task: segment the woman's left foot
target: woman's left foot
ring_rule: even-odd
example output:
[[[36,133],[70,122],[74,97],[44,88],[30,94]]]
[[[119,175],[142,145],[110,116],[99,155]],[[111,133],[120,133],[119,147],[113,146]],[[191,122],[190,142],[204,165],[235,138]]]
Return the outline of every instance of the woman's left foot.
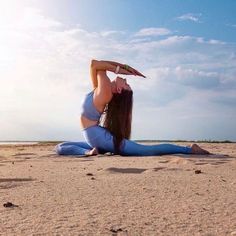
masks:
[[[202,148],[198,145],[196,144],[192,144],[191,149],[192,149],[191,152],[193,154],[206,155],[211,153],[206,150]]]

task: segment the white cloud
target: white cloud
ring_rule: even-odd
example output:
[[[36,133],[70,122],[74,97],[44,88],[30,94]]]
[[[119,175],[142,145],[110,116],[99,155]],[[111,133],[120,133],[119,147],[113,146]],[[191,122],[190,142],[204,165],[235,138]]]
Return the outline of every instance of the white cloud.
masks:
[[[165,39],[159,41],[158,43],[159,43],[164,46],[175,45],[179,43],[183,43],[190,40],[191,39],[193,38],[189,36],[181,36],[173,35],[175,36],[171,36]]]
[[[198,23],[202,22],[200,20],[200,18],[201,14],[198,14],[189,13],[182,15],[176,18],[177,20],[184,21],[192,21]]]
[[[224,44],[226,43],[219,40],[212,39],[208,41],[210,44]]]
[[[140,30],[136,33],[135,32],[135,36],[141,37],[146,36],[161,36],[168,35],[172,33],[169,29],[163,28],[144,28]]]
[[[121,35],[125,34],[125,31],[120,31],[111,30],[107,31],[102,31],[100,34],[104,37],[110,36],[113,35],[117,35],[121,34]]]
[[[182,66],[177,66],[174,70],[174,76],[178,81],[179,82],[185,85],[191,86],[197,88],[204,89],[208,89],[218,87],[220,83],[219,78],[219,74],[216,72],[212,72],[204,71],[193,69],[187,69],[180,67]]]
[[[135,38],[130,40],[129,43],[132,44],[144,42],[150,42],[150,38],[146,38],[148,37],[144,38]]]
[[[215,39],[205,40],[201,37],[197,37],[196,39],[198,43],[213,44],[227,44],[225,42],[218,40]]]
[[[226,24],[226,26],[236,28],[236,24]]]
[[[16,13],[9,16],[10,15],[2,15],[0,25],[1,29],[6,28],[4,29],[9,29],[20,30],[30,32],[28,31],[33,30],[36,28],[41,31],[47,29],[54,27],[56,28],[61,26],[62,28],[63,24],[50,18],[46,17],[42,15],[40,10],[30,7],[25,7],[21,9]]]
[[[185,68],[179,65],[175,67],[158,67],[149,69],[146,73],[148,77],[155,78],[156,80],[156,85],[160,83],[161,82],[162,83],[171,82],[180,86],[181,84],[197,88],[205,89],[209,89],[210,87],[214,87],[219,85],[219,73],[215,72],[206,71],[189,68]]]

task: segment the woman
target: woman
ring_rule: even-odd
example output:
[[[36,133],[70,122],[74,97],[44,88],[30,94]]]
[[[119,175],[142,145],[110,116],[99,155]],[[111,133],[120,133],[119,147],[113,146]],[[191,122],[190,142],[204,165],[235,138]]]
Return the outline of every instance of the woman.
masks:
[[[145,77],[145,76],[135,69],[130,66],[111,61],[105,61],[91,60],[90,73],[93,86],[93,91],[87,94],[83,102],[81,118],[81,125],[83,134],[86,142],[65,142],[57,145],[55,149],[59,155],[95,155],[99,153],[104,153],[109,152],[126,156],[145,156],[171,154],[176,154],[180,153],[185,154],[209,154],[209,152],[194,144],[190,147],[169,144],[147,145],[142,145],[129,140],[131,132],[132,108],[132,102],[133,93],[131,88],[125,79],[118,76],[112,82],[107,75],[106,71],[115,72],[113,73],[120,74],[131,75]]]

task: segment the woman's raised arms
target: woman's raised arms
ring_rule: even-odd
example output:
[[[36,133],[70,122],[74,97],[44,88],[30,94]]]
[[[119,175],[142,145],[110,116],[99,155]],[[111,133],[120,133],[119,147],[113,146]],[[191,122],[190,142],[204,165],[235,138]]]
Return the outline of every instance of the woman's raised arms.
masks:
[[[93,86],[94,89],[98,87],[98,71],[108,71],[115,72],[116,66],[109,64],[109,63],[96,60],[92,59],[90,65],[90,74]]]
[[[138,71],[130,66],[126,65],[127,64],[122,64],[117,62],[111,61],[103,61],[109,63],[113,65],[121,67],[120,68],[121,72],[118,74],[124,74],[122,73],[121,73],[123,68],[124,70],[123,72],[127,71],[129,73],[124,73],[128,75],[128,74],[131,75],[140,76],[146,78],[143,74]]]
[[[141,76],[145,78],[145,76],[138,71],[131,67],[117,62],[111,61],[100,61],[93,59],[92,58],[90,65],[90,74],[93,85],[93,88],[97,88],[98,87],[98,83],[97,72],[100,71],[106,71],[115,72],[117,68],[118,65],[119,67],[119,71],[116,73],[121,74],[130,75]]]

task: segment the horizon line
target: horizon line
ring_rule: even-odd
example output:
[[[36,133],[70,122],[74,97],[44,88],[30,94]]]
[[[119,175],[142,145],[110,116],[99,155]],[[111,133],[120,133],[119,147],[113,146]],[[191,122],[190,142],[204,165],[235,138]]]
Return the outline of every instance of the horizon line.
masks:
[[[192,140],[180,139],[131,139],[131,141],[140,142],[197,142],[214,143],[236,143],[236,140],[231,140],[227,139],[221,140],[201,139]],[[32,142],[39,143],[59,143],[69,141],[67,140],[0,140],[0,143],[15,143],[13,142],[20,143],[28,143]]]

